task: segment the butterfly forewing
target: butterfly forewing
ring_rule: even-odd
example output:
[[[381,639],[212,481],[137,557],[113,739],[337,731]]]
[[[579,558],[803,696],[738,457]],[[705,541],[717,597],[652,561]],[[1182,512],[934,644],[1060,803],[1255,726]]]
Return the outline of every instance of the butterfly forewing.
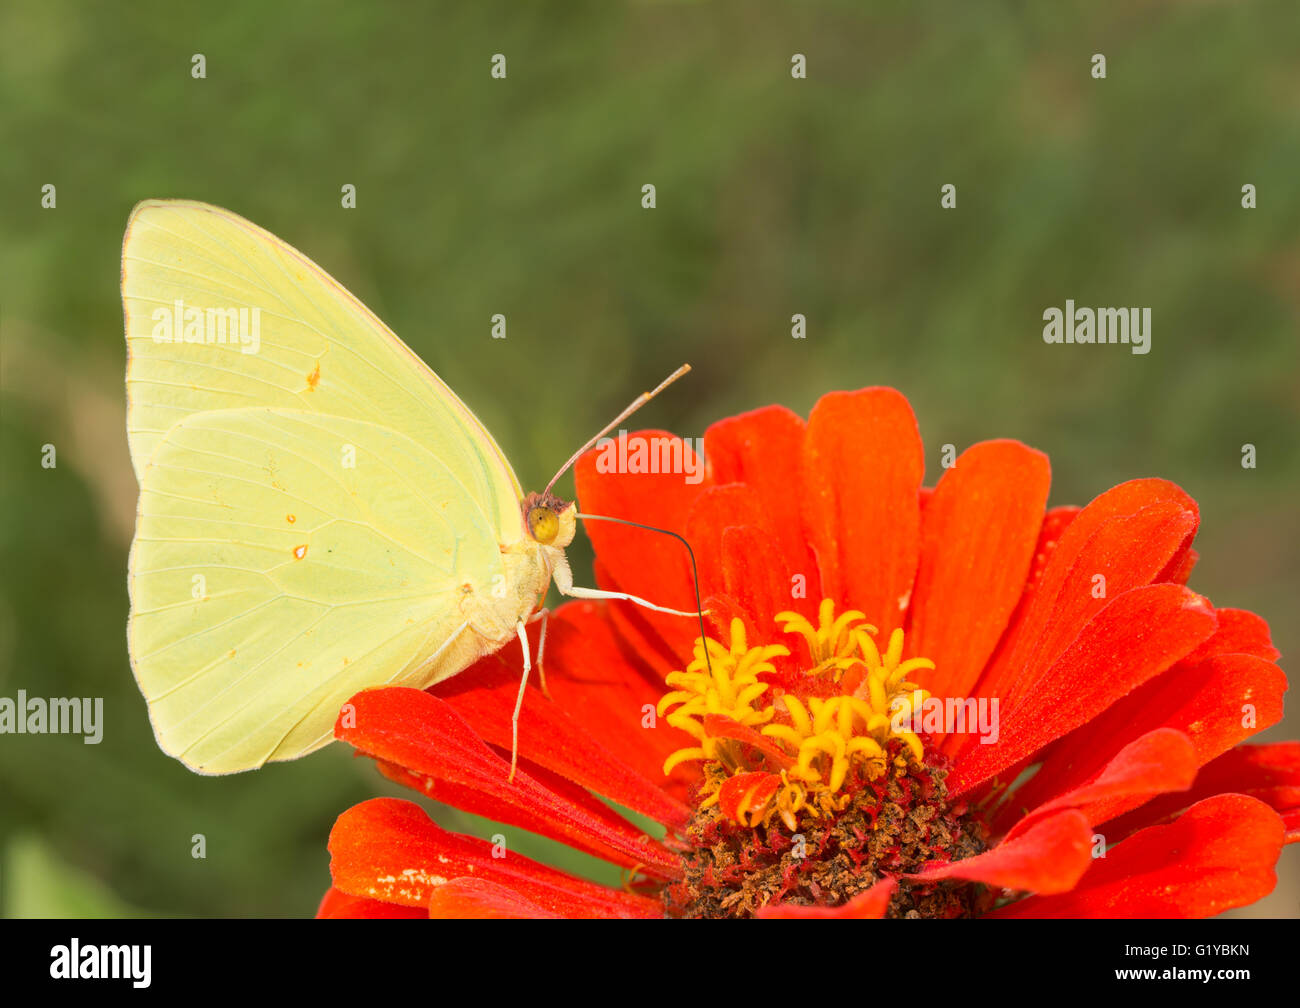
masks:
[[[137,478],[168,428],[189,414],[216,409],[268,406],[362,419],[394,429],[431,448],[465,479],[472,496],[489,511],[506,542],[520,538],[520,487],[506,459],[482,424],[445,384],[370,311],[312,261],[270,233],[233,213],[204,204],[179,201],[148,201],[133,212],[124,241],[122,279],[128,353],[128,435]],[[241,309],[246,313],[246,340],[231,339]],[[256,308],[256,340],[251,336]]]

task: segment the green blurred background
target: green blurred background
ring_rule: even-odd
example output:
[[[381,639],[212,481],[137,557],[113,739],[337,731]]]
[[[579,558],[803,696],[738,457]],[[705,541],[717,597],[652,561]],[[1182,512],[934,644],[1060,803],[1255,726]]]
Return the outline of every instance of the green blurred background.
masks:
[[[920,420],[933,482],[942,444],[1015,436],[1051,455],[1054,504],[1082,503],[1124,478],[1156,474],[1180,482],[1202,505],[1196,590],[1266,616],[1285,656],[1300,646],[1297,422],[1300,283],[1300,8],[1293,0],[1249,3],[668,3],[221,3],[201,13],[170,2],[122,3],[8,2],[0,12],[1,354],[0,696],[104,696],[108,727],[98,747],[64,736],[0,736],[0,911],[7,915],[309,915],[329,881],[325,841],[334,816],[354,802],[395,789],[341,747],[235,778],[200,779],[157,750],[127,663],[125,566],[137,492],[125,444],[119,254],[127,213],[143,197],[189,197],[233,208],[303,250],[358,295],[450,383],[495,434],[526,487],[534,487],[631,397],[686,359],[696,372],[642,414],[639,422],[697,436],[711,420],[775,401],[805,412],[825,390],[889,383],[907,393]],[[1153,351],[1043,344],[1041,312],[1069,298],[1080,304],[1152,307]],[[1298,915],[1300,849],[1284,853],[1279,891],[1244,914]],[[508,340],[489,339],[490,316],[508,316]],[[957,209],[939,209],[942,184],[957,185]],[[491,54],[507,55],[508,78],[489,77]],[[808,339],[790,338],[792,314],[807,315]],[[791,79],[792,54],[807,55],[808,79]],[[57,185],[57,210],[40,208],[42,185]],[[192,834],[207,835],[207,859],[190,858]],[[1258,446],[1258,469],[1241,468],[1244,442]],[[641,209],[642,184],[657,185],[657,209]],[[1257,186],[1259,209],[1240,207],[1244,183]],[[357,209],[340,208],[342,185],[357,186]],[[57,445],[58,468],[40,467],[43,444]],[[191,79],[192,54],[206,55],[207,79]],[[1107,80],[1089,76],[1096,52],[1107,57]],[[579,583],[590,583],[589,557],[577,550]],[[1266,738],[1297,736],[1295,715]]]

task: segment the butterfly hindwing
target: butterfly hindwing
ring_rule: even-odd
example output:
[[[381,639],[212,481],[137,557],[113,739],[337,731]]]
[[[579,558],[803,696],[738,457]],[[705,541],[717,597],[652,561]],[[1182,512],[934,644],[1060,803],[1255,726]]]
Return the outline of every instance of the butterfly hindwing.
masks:
[[[361,689],[387,683],[425,687],[448,666],[458,670],[487,649],[483,636],[466,626],[469,598],[481,599],[504,570],[496,533],[452,466],[406,435],[365,421],[292,410],[252,408],[194,413],[167,432],[144,472],[129,573],[132,608],[129,634],[135,672],[163,749],[204,773],[231,772],[301,755],[329,741],[340,706]]]

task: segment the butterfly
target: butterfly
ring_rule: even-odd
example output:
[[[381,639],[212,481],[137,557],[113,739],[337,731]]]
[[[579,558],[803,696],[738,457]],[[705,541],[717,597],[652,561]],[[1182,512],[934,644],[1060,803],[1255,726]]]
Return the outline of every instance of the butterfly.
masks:
[[[575,536],[577,509],[549,492],[523,494],[512,468],[485,427],[444,382],[355,297],[296,249],[232,212],[196,201],[150,200],[133,209],[122,253],[122,291],[128,359],[126,377],[128,442],[140,493],[129,571],[129,657],[160,748],[198,773],[223,775],[300,757],[329,743],[341,706],[362,689],[386,685],[426,687],[455,675],[517,637],[523,646],[523,677],[515,710],[514,772],[519,714],[531,664],[526,626],[548,612],[539,608],[551,581],[570,598],[627,600],[659,612],[696,616],[625,594],[574,586],[564,550]],[[639,397],[587,447],[686,370],[685,366],[653,391]]]

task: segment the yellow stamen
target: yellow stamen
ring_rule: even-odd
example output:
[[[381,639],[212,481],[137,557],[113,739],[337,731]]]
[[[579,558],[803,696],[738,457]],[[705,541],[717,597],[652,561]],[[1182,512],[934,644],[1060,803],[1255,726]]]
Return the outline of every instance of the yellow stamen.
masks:
[[[701,742],[701,747],[675,751],[663,765],[666,775],[679,763],[695,759],[718,760],[734,769],[739,758],[738,747],[729,740],[710,737],[703,728],[703,718],[710,714],[723,715],[743,725],[753,727],[769,722],[776,712],[769,706],[756,707],[754,703],[770,689],[769,684],[759,681],[758,675],[775,671],[771,659],[790,654],[783,645],[748,648],[743,622],[736,618],[732,623],[732,645],[729,650],[713,639],[695,642],[694,658],[685,671],[669,673],[666,684],[676,688],[659,700],[658,713],[672,726],[684,730]]]
[[[761,732],[789,757],[789,764],[770,768],[782,781],[772,798],[756,806],[748,792],[734,812],[741,825],[768,825],[775,815],[793,831],[801,814],[819,818],[842,810],[852,798],[843,790],[850,779],[873,780],[884,774],[888,742],[897,738],[916,762],[924,760],[923,745],[915,733],[900,728],[930,695],[907,679],[912,672],[936,667],[925,657],[902,661],[905,637],[901,628],[892,631],[883,655],[874,637],[879,632],[855,609],[835,615],[832,599],[820,602],[817,626],[799,613],[781,612],[774,619],[785,633],[803,637],[812,665],[803,675],[837,684],[852,670],[857,670],[839,695],[800,697],[788,692],[771,695],[772,685],[762,677],[777,672],[772,660],[793,653],[783,645],[749,647],[743,621],[732,620],[730,648],[712,639],[696,640],[693,660],[684,671],[669,674],[667,684],[673,688],[657,705],[669,724],[687,731],[701,745],[675,751],[664,764],[665,774],[681,763],[698,760],[720,764],[724,774],[708,773],[700,807],[717,805],[721,783],[729,776],[755,769],[743,763],[745,744],[709,734],[702,720],[709,714],[722,715]]]

